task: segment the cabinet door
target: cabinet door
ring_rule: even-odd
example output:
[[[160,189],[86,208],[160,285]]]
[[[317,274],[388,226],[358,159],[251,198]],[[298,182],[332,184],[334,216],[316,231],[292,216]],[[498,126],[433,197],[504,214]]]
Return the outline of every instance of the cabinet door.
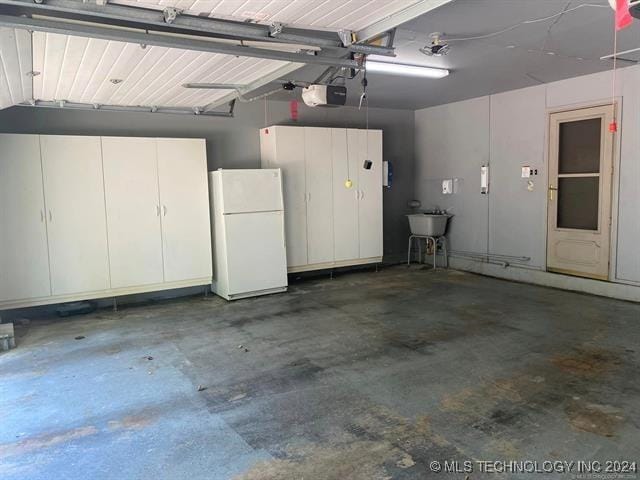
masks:
[[[100,137],[48,136],[40,136],[48,223],[48,239],[50,259],[52,294],[59,295],[104,290],[110,287],[107,242],[104,189]]]
[[[163,283],[163,271],[162,244],[160,216],[160,203],[158,189],[158,175],[156,151],[156,139],[150,138],[102,137],[102,143],[109,250],[109,256],[112,288],[116,288]]]
[[[162,216],[162,232],[165,282],[170,282],[199,279],[212,276],[209,205],[207,181],[207,167],[205,141],[201,139],[157,139],[158,174]]]
[[[46,227],[39,139],[38,135],[18,135],[2,134],[0,138],[0,301],[26,299],[50,295],[49,266],[48,260]]]
[[[359,258],[366,258],[379,257],[383,255],[382,228],[383,230],[382,191],[382,131],[359,131],[359,138],[360,158],[358,171],[359,181]],[[368,171],[362,167],[365,160],[370,160],[372,165]]]
[[[335,261],[341,261],[357,259],[359,255],[358,230],[358,160],[356,145],[358,130],[336,129],[331,129],[331,145],[333,188],[333,205]],[[350,179],[352,184],[349,188],[344,183]]]
[[[293,267],[307,265],[308,261],[307,254],[307,231],[306,194],[305,162],[304,160],[305,148],[304,129],[297,127],[277,127],[269,130],[269,135],[276,134],[276,140],[275,144],[276,154],[270,164],[271,168],[281,168],[283,173],[283,188],[284,196],[287,263],[288,267]]]
[[[333,209],[332,176],[331,153],[329,149],[331,142],[331,129],[325,128],[304,127],[305,139],[305,158],[307,201],[307,229],[308,263],[313,264],[329,262],[333,262],[334,258]]]

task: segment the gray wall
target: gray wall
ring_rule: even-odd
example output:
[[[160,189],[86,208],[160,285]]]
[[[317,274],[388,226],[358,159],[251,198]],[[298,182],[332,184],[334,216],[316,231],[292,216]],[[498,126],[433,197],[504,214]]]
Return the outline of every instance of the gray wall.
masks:
[[[297,125],[364,128],[366,124],[365,110],[349,107],[331,109],[311,108],[299,103],[299,118],[297,122],[291,121],[288,102],[270,101],[258,101],[238,104],[235,118],[219,118],[143,113],[134,113],[67,110],[18,107],[0,111],[0,131],[7,133],[24,133],[178,137],[207,138],[208,163],[210,171],[217,168],[259,168],[259,128],[270,125],[293,124]],[[384,130],[384,159],[393,161],[394,168],[394,183],[392,189],[384,189],[384,244],[385,260],[393,261],[405,252],[408,230],[405,215],[407,201],[413,198],[414,188],[414,116],[411,110],[373,109],[369,110],[369,127]]]
[[[595,74],[416,111],[416,195],[426,209],[435,206],[451,209],[454,216],[451,222],[450,241],[452,249],[495,254],[532,257],[527,267],[539,270],[546,269],[547,153],[547,117],[549,111],[577,108],[611,102],[613,80],[610,72]],[[640,256],[637,251],[640,240],[640,165],[639,159],[640,146],[640,67],[630,67],[618,71],[615,94],[617,98],[619,131],[614,160],[612,228],[611,277],[614,281],[640,285]],[[490,195],[480,195],[480,165],[489,163],[490,167]],[[538,175],[530,178],[534,183],[533,191],[527,190],[527,179],[521,178],[521,166],[528,166],[538,169]],[[457,192],[452,195],[441,195],[441,179],[456,178]]]

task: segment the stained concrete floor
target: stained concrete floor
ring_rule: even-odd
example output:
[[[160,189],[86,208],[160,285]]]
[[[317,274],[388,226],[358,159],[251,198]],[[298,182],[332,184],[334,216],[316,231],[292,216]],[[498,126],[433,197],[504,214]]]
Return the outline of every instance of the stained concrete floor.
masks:
[[[576,478],[566,474],[483,474],[473,462],[473,473],[432,473],[432,461],[605,461],[611,459],[640,461],[640,305],[502,281],[458,272],[395,267],[377,272],[364,272],[298,282],[285,294],[227,303],[217,297],[196,297],[69,318],[36,320],[19,330],[18,349],[0,355],[0,478],[5,479],[341,479],[506,478]]]

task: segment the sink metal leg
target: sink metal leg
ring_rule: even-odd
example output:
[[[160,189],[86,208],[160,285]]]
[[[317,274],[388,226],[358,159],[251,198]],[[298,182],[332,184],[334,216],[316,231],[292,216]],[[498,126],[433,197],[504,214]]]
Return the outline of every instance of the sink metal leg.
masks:
[[[448,255],[447,245],[447,241],[446,237],[441,237],[442,239],[444,253],[445,259],[445,268],[447,269],[449,268]]]
[[[411,250],[413,237],[411,234],[409,237],[408,243],[407,262],[407,266],[411,266],[410,265]]]

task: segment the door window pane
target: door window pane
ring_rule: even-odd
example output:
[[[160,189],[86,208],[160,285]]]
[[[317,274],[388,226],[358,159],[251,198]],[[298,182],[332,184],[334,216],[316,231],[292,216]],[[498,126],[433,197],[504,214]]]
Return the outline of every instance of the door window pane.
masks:
[[[573,178],[559,178],[558,193],[557,227],[562,228],[590,230],[598,230],[599,182],[599,177],[575,177]]]
[[[600,118],[591,119],[567,122],[560,123],[559,140],[559,174],[585,173],[598,173],[600,165],[601,127],[602,122]]]

